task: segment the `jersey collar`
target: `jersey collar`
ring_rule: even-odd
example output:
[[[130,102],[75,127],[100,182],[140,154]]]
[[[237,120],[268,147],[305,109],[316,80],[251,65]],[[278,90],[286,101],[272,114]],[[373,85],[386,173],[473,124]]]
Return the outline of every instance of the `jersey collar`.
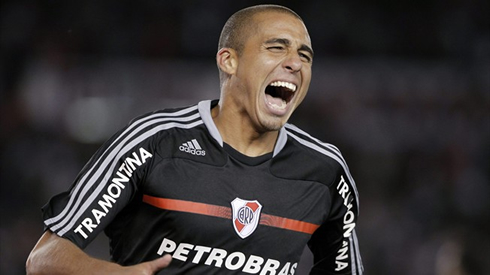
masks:
[[[213,138],[219,143],[222,148],[223,146],[223,141],[221,136],[212,118],[211,113],[211,108],[218,104],[218,100],[205,100],[198,103],[198,109],[201,117],[206,127]],[[279,131],[278,138],[275,145],[273,153],[273,157],[277,155],[284,147],[287,141],[287,134],[285,129],[283,125]]]

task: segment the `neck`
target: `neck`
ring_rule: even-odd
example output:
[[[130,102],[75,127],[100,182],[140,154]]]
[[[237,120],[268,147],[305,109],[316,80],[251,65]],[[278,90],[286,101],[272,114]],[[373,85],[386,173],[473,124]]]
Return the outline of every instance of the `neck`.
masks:
[[[273,131],[259,132],[251,125],[249,120],[240,116],[236,110],[231,110],[234,108],[224,108],[221,102],[210,111],[215,124],[224,142],[243,154],[252,157],[259,156],[273,151],[278,135],[279,131]]]

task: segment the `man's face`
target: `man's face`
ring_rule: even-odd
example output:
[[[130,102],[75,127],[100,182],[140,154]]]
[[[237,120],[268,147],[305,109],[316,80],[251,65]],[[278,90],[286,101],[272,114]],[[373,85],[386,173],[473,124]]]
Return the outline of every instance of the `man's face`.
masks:
[[[239,94],[234,94],[244,108],[240,111],[245,113],[251,120],[253,126],[260,132],[278,130],[285,124],[293,112],[299,105],[307,93],[311,78],[311,71],[313,54],[309,35],[303,23],[293,15],[275,12],[265,12],[257,14],[254,18],[257,28],[254,28],[246,41],[241,55],[239,56],[237,70],[235,76],[235,84]]]

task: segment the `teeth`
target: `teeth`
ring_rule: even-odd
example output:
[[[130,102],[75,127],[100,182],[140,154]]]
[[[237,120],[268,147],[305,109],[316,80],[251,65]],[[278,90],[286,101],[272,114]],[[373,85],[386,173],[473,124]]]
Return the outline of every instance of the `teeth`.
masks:
[[[293,92],[295,92],[297,87],[296,86],[295,84],[287,82],[281,81],[276,81],[272,83],[271,82],[270,86],[279,87],[283,87],[287,88]]]

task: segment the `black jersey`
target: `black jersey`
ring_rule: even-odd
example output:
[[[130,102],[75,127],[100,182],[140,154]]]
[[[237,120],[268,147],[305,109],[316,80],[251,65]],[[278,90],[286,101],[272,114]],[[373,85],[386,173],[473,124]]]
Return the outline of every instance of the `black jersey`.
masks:
[[[103,229],[109,238],[112,260],[123,265],[130,265],[154,259],[165,254],[172,254],[173,262],[160,274],[294,274],[305,245],[309,246],[314,256],[313,274],[363,274],[355,231],[358,209],[358,196],[356,187],[343,158],[336,147],[319,141],[292,125],[286,124],[280,131],[272,154],[254,158],[245,156],[224,144],[212,119],[210,110],[217,102],[203,101],[191,107],[158,111],[137,118],[110,139],[100,148],[83,169],[69,191],[53,197],[43,209],[45,227],[84,249]]]

